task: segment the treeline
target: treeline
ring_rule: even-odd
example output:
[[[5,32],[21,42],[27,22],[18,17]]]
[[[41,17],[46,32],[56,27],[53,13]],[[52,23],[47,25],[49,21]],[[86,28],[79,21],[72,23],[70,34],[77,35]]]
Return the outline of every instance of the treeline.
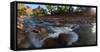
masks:
[[[44,7],[38,6],[38,7],[31,10],[31,7],[27,7],[19,9],[18,10],[18,16],[33,16],[31,17],[36,16],[41,16],[54,15],[64,14],[68,13],[79,12],[84,11],[89,8],[85,8],[79,7],[76,9],[75,10],[73,6],[62,6],[54,5],[56,6],[50,5],[46,5],[46,9],[42,8]],[[25,10],[28,10],[29,8],[29,12]]]

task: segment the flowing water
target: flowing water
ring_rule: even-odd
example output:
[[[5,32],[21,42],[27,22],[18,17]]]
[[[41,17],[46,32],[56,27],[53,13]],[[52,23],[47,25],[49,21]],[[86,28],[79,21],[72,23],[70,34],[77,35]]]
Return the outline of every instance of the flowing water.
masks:
[[[53,23],[51,23],[43,21],[39,21],[35,19],[31,20],[26,20],[25,23],[26,27],[26,31],[32,31],[30,30],[40,26],[43,27],[47,28],[49,32],[49,35],[53,38],[58,37],[60,33],[69,33],[70,34],[69,39],[70,37],[70,42],[72,42],[74,46],[75,45],[87,45],[96,44],[96,23],[86,24],[69,24],[67,23],[63,26],[57,26]],[[32,43],[35,44],[37,43]]]

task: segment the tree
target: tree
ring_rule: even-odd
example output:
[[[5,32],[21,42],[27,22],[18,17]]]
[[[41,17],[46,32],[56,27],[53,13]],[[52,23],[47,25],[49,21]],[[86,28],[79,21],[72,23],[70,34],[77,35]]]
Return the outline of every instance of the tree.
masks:
[[[26,9],[27,16],[32,16],[33,12],[31,7],[27,6]]]
[[[39,6],[37,8],[33,9],[33,13],[32,16],[42,16],[47,14],[47,10]]]
[[[60,6],[54,5],[56,6],[50,5],[47,6],[48,11],[51,15],[58,14],[65,14],[72,11],[72,9],[73,11],[72,6]]]
[[[26,16],[27,15],[26,12],[26,8],[20,8],[22,9],[18,9],[18,14],[17,12],[18,16]]]

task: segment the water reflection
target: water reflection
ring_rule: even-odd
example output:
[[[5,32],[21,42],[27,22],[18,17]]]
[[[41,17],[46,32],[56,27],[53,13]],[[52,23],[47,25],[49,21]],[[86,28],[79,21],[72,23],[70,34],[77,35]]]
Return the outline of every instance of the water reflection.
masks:
[[[96,23],[92,23],[93,27],[92,28],[92,32],[94,32],[95,34],[96,30]]]

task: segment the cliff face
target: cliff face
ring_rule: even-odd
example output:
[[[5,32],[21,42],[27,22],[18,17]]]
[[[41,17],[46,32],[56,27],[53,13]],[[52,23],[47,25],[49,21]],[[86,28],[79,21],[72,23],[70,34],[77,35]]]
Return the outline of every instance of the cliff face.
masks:
[[[93,14],[89,12],[85,12],[77,13],[79,12],[75,13],[67,14],[58,15],[44,16],[38,17],[39,19],[45,21],[53,23],[60,23],[58,24],[62,23],[60,24],[67,23],[77,23],[75,24],[80,23],[95,23],[96,21],[96,14]]]

